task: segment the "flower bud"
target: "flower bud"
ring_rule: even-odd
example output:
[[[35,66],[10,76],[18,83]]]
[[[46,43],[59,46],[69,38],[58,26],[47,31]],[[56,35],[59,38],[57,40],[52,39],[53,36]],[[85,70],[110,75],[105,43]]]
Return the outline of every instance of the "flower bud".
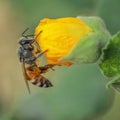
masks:
[[[37,36],[35,39],[39,45],[42,51],[48,50],[45,54],[48,64],[66,65],[68,66],[74,63],[92,63],[97,61],[101,54],[101,51],[107,42],[110,36],[110,35],[107,31],[102,20],[100,18],[94,17],[78,17],[76,18],[70,17],[66,18],[50,19],[48,19],[46,18],[40,21],[40,22],[36,28],[35,31],[35,36]]]

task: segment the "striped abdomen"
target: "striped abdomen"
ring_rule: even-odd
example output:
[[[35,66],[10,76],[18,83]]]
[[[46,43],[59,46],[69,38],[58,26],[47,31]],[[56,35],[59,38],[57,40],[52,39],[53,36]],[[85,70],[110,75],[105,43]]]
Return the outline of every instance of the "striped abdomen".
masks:
[[[31,83],[40,87],[52,87],[53,85],[52,84],[48,79],[41,75],[41,72],[39,67],[36,67],[31,70],[28,68],[26,68],[27,81],[28,79]]]
[[[40,87],[52,87],[53,85],[52,84],[48,79],[41,75],[38,75],[40,76],[36,76],[33,80],[30,80],[31,83]]]

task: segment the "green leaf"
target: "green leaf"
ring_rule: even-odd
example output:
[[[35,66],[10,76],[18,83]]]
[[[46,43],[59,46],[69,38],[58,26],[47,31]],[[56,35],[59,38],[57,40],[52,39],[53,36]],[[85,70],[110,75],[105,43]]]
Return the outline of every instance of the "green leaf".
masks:
[[[103,57],[99,65],[100,68],[102,72],[106,77],[111,78],[113,78],[107,83],[106,87],[108,88],[111,87],[117,91],[120,92],[120,32],[119,32],[113,36],[105,50],[103,52]]]
[[[117,33],[117,34],[113,36],[108,45],[106,49],[104,49],[103,53],[103,57],[99,65],[102,72],[106,77],[115,77],[119,75],[120,73],[120,32]]]

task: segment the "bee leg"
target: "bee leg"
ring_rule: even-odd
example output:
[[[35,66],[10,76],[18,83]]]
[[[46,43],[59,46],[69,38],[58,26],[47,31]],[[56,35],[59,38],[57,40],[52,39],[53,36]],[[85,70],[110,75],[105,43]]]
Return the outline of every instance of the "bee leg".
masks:
[[[51,70],[55,71],[55,69],[53,67],[56,65],[48,64],[47,63],[46,67],[51,69]]]
[[[41,57],[44,53],[48,51],[49,50],[46,50],[40,53],[39,54],[36,58],[37,58]]]
[[[56,65],[48,64],[43,67],[46,67],[48,70],[49,68],[54,71],[56,70],[52,67],[54,67]]]
[[[54,71],[56,70],[52,68],[56,65],[48,64],[39,68],[42,70],[48,70],[49,68],[53,70]]]
[[[53,68],[49,68],[53,71],[55,71],[55,69]]]

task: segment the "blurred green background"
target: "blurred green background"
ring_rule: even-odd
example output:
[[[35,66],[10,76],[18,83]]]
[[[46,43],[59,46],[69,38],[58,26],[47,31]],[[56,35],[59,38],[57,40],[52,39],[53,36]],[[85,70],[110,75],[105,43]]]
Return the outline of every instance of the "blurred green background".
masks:
[[[93,16],[100,16],[105,21],[106,25],[112,35],[120,29],[120,23],[119,25],[120,17],[119,13],[120,9],[120,0],[0,0],[0,62],[1,67],[0,78],[0,120],[120,120],[120,113],[119,115],[120,107],[120,96],[117,92],[114,96],[114,91],[110,89],[106,89],[105,85],[107,81],[101,74],[97,64],[87,65],[74,65],[70,67],[55,67],[55,71],[51,71],[45,75],[51,80],[55,87],[49,89],[39,88],[30,84],[31,89],[32,93],[31,95],[28,94],[23,78],[21,67],[18,61],[17,54],[18,42],[22,32],[28,27],[30,28],[29,33],[33,33],[35,28],[38,23],[40,19],[47,17],[49,18],[68,17],[70,16],[75,17],[78,15]],[[44,63],[44,58],[42,60]]]

